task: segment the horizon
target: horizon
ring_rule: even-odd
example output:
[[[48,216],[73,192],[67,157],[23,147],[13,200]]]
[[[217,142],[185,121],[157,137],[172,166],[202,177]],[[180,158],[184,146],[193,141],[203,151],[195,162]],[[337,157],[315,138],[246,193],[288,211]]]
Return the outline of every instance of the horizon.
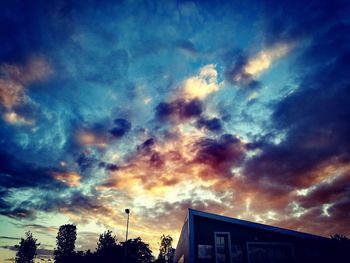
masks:
[[[131,239],[140,236],[156,252],[160,235],[172,235],[175,246],[188,208],[328,237],[336,233],[350,236],[350,138],[350,77],[348,73],[350,58],[349,14],[350,4],[347,0],[325,1],[244,1],[139,1],[135,0],[115,1],[18,1],[5,0],[0,3],[0,262],[15,255],[10,246],[17,244],[27,230],[31,230],[43,249],[54,250],[58,226],[71,223],[78,226],[76,250],[87,250],[95,247],[99,235],[109,228],[121,240],[125,234],[125,208],[131,209],[129,235]]]

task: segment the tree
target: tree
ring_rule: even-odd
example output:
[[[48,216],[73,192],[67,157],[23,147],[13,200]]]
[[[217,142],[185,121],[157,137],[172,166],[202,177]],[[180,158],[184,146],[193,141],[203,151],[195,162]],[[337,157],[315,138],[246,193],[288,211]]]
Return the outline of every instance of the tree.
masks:
[[[151,249],[150,250],[149,244],[144,243],[139,236],[138,238],[132,239],[127,240],[126,242],[122,242],[122,243],[124,247],[127,251],[126,256],[126,262],[131,263],[149,263],[153,261],[154,257],[153,257]]]
[[[72,224],[68,224],[60,226],[58,234],[56,238],[56,241],[57,247],[54,252],[55,262],[58,263],[65,262],[69,262],[70,258],[74,256],[75,243],[76,239],[76,226]]]
[[[16,246],[18,249],[15,260],[16,263],[34,263],[34,259],[36,254],[37,247],[41,244],[37,243],[37,239],[33,238],[32,233],[29,231],[25,233],[25,238],[21,238],[21,240],[19,246]]]
[[[121,246],[116,244],[116,237],[112,235],[112,231],[108,230],[101,234],[100,235],[97,245],[96,253],[94,255],[94,262],[122,262],[123,256],[123,250]]]
[[[160,238],[161,242],[160,243],[160,247],[159,252],[160,252],[158,257],[157,262],[162,263],[164,263],[173,262],[174,250],[172,247],[173,238],[169,235],[165,236],[166,235],[162,235]]]
[[[101,234],[100,235],[99,240],[97,244],[97,251],[100,251],[109,250],[115,247],[116,246],[116,242],[117,240],[115,236],[112,236],[112,231],[108,230]]]

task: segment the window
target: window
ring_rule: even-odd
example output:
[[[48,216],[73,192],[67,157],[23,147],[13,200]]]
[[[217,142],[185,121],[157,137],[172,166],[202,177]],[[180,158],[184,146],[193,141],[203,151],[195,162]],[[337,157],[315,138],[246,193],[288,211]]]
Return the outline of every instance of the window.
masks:
[[[243,250],[242,246],[238,245],[232,245],[231,247],[232,263],[243,263],[244,261],[243,254]]]
[[[199,244],[198,247],[198,258],[203,259],[209,259],[213,258],[213,246],[211,245],[203,245]]]
[[[248,242],[247,247],[249,263],[294,263],[294,256],[292,244],[280,243],[274,243],[252,242]]]
[[[230,262],[231,260],[231,246],[230,233],[226,232],[215,232],[214,237],[215,237],[215,241],[216,263],[223,263]]]

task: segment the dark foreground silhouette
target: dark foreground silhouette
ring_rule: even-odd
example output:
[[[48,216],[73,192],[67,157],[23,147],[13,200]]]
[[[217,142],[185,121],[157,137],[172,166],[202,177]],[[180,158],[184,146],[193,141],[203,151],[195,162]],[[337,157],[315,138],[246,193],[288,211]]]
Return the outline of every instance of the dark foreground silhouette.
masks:
[[[147,263],[151,262],[164,263],[173,261],[174,250],[172,247],[172,237],[163,235],[160,239],[160,243],[159,254],[157,258],[152,255],[152,251],[147,243],[143,242],[140,237],[129,239],[125,242],[118,242],[112,231],[108,230],[101,234],[97,243],[97,247],[95,251],[88,250],[86,251],[75,251],[75,242],[77,237],[76,226],[71,224],[69,224],[60,226],[56,239],[56,247],[53,253],[53,258],[40,259],[44,262],[69,263],[78,263],[103,262],[138,263]],[[37,248],[40,244],[33,237],[32,233],[28,231],[25,237],[21,239],[20,243],[17,247],[17,253],[15,259],[16,263],[33,263],[37,254]]]

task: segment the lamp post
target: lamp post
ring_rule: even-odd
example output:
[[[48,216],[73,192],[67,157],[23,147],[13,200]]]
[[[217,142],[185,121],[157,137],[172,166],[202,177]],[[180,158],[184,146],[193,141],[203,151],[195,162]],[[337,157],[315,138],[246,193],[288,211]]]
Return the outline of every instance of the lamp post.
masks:
[[[127,251],[127,247],[128,233],[129,219],[130,211],[129,209],[125,209],[125,213],[127,214],[127,219],[126,234],[125,244],[124,251],[124,263],[126,263]]]
[[[126,235],[126,240],[125,241],[129,240],[128,239],[128,233],[129,219],[130,210],[129,209],[125,209],[125,213],[127,214],[127,220]]]

